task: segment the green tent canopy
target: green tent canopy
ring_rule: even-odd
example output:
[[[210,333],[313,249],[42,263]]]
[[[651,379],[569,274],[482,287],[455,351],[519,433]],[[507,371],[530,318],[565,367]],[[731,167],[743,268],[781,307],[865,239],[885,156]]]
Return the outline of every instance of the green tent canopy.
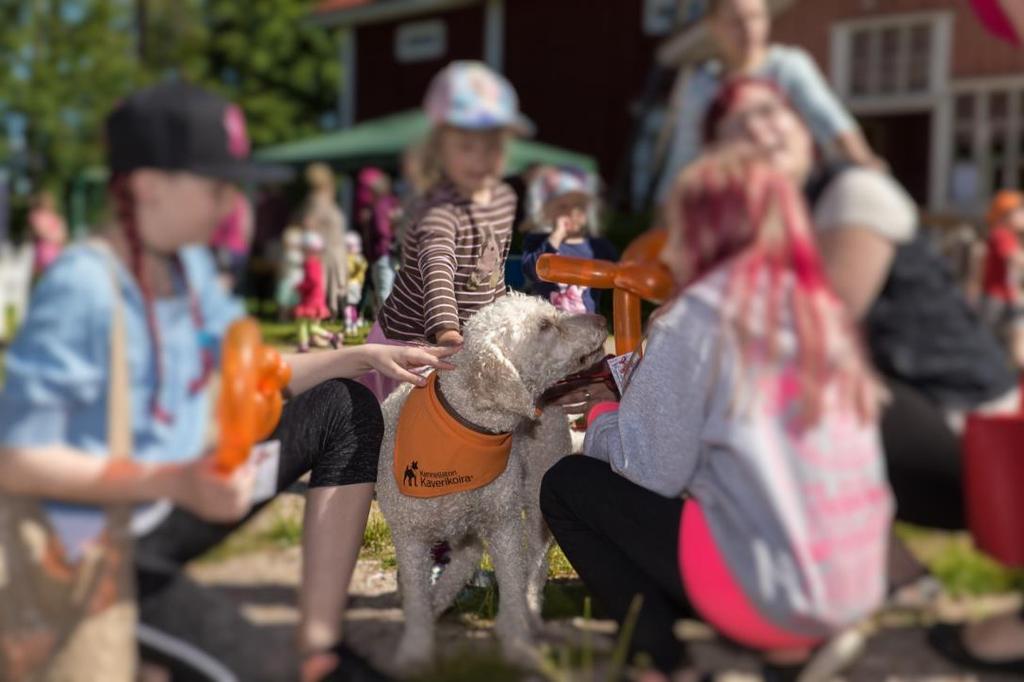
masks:
[[[411,110],[366,121],[346,129],[263,148],[254,153],[254,157],[262,161],[285,164],[297,164],[318,161],[328,162],[339,171],[355,171],[367,165],[376,165],[394,168],[404,150],[425,137],[429,129],[429,122],[420,110]],[[510,145],[506,172],[517,173],[531,163],[572,165],[591,171],[596,171],[596,160],[592,157],[538,142],[516,139]]]

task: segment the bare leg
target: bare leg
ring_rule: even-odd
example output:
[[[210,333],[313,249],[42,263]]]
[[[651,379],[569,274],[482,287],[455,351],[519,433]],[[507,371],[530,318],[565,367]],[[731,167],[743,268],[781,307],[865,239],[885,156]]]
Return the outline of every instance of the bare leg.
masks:
[[[1011,344],[1011,355],[1016,367],[1020,369],[1024,368],[1024,324],[1020,321],[1014,321],[1012,324],[1012,330],[1009,335]]]
[[[963,638],[965,646],[971,654],[983,660],[997,662],[1023,659],[1024,655],[1024,620],[1019,613],[1015,612],[996,616],[968,625],[964,630]]]
[[[345,486],[311,488],[308,493],[304,520],[302,585],[300,591],[301,621],[299,631],[300,650],[307,652],[322,650],[333,646],[341,639],[343,615],[347,605],[349,587],[362,541],[374,487],[372,482]]]

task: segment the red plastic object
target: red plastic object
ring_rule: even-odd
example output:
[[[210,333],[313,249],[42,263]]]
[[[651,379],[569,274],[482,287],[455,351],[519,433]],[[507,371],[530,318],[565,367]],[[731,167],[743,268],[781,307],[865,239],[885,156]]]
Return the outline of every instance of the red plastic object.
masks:
[[[621,355],[638,349],[642,340],[641,299],[662,304],[671,294],[673,286],[670,273],[658,260],[668,234],[662,229],[648,231],[633,241],[623,254],[618,264],[607,261],[582,259],[546,254],[539,259],[537,265],[538,276],[545,281],[614,290],[613,301],[613,322],[617,354]]]
[[[968,418],[964,439],[964,466],[965,494],[969,528],[977,547],[1007,566],[1024,568],[1024,410],[1020,414],[994,416],[972,415]]]

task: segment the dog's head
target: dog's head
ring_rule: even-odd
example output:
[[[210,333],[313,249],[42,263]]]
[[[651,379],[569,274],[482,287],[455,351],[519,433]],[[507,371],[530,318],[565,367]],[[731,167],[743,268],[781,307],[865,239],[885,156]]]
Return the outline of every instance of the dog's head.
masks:
[[[464,346],[456,361],[461,369],[468,370],[467,378],[482,410],[516,415],[532,419],[536,416],[536,402],[544,391],[566,376],[587,368],[603,357],[607,328],[605,318],[595,315],[568,315],[542,299],[512,293],[483,308],[466,323],[464,331]]]

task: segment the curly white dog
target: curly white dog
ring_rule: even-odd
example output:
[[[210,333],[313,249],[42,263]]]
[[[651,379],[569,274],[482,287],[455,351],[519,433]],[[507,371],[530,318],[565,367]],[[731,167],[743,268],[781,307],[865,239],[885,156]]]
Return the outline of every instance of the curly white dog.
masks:
[[[546,554],[551,539],[539,511],[539,487],[544,471],[571,450],[567,421],[560,407],[549,408],[537,415],[538,396],[564,376],[592,365],[603,356],[607,331],[604,319],[593,315],[569,316],[540,299],[511,294],[482,309],[464,327],[464,347],[451,359],[457,369],[439,374],[438,389],[451,411],[463,421],[492,433],[514,433],[506,470],[485,487],[428,498],[411,497],[400,492],[393,457],[398,418],[412,388],[407,386],[397,390],[384,402],[385,433],[379,467],[377,493],[380,507],[392,530],[399,567],[399,576],[406,626],[397,654],[397,665],[407,671],[434,662],[434,621],[452,602],[479,564],[484,542],[493,561],[500,592],[500,603],[495,628],[506,658],[521,662],[532,649],[531,625],[540,624],[540,597],[546,575]],[[451,545],[451,560],[435,586],[430,586],[431,546],[442,539]]]

